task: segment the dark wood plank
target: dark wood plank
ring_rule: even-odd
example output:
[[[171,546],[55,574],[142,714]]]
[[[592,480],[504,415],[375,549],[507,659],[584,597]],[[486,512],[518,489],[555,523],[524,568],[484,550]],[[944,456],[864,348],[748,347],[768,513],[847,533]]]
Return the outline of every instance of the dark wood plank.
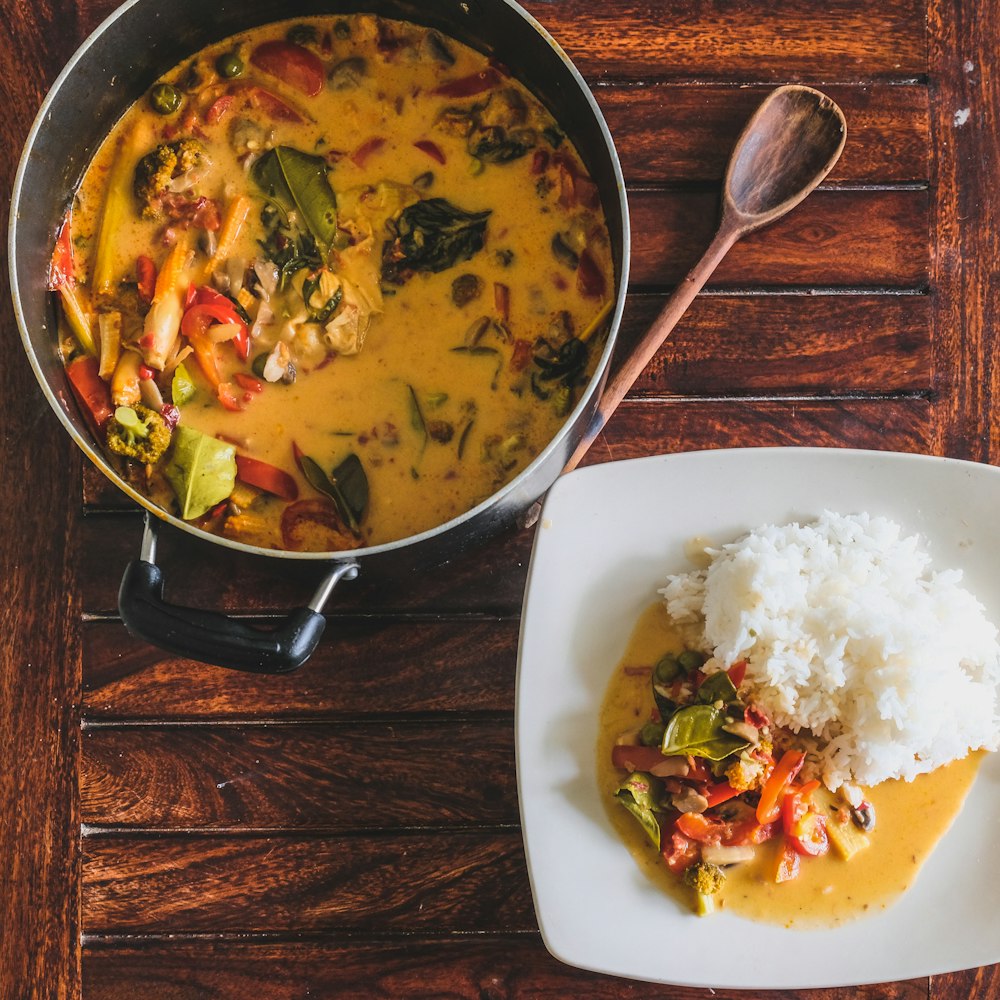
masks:
[[[86,933],[211,933],[341,931],[523,932],[536,929],[520,833],[516,830],[433,833],[368,834],[355,837],[184,837],[150,840],[134,837],[84,838],[82,917]]]
[[[677,0],[666,7],[634,0],[615,0],[597,5],[584,0],[528,3],[529,8],[560,42],[584,73],[597,78],[719,78],[738,81],[776,81],[814,79],[854,82],[883,78],[906,79],[926,72],[926,30],[924,6],[919,0],[887,0],[876,5],[852,0],[828,0],[819,6],[811,0],[792,0],[778,4],[707,4],[698,0]]]
[[[235,673],[176,657],[130,637],[119,622],[89,622],[83,629],[84,694],[83,709],[86,719],[243,718],[326,718],[370,712],[512,711],[519,617],[508,618],[333,618],[316,652],[300,670],[289,676],[271,677]],[[522,580],[525,567],[517,566],[514,574]]]
[[[713,396],[733,393],[778,395],[927,392],[932,388],[932,353],[928,330],[931,297],[924,295],[808,295],[734,296],[721,293],[698,298],[632,389],[631,398],[664,394]],[[660,295],[633,295],[628,299],[621,335],[623,348],[649,326],[665,300]]]
[[[816,191],[802,206],[763,231],[749,235],[733,248],[711,278],[708,288],[798,287],[821,286],[921,288],[928,284],[929,256],[926,240],[930,196],[926,190],[825,190]],[[629,277],[633,286],[674,285],[684,277],[707,246],[717,222],[718,197],[717,193],[643,190],[629,194],[632,228],[632,269]]]
[[[105,727],[85,731],[80,774],[82,822],[98,826],[169,829],[286,830],[350,831],[369,828],[445,827],[464,824],[516,824],[518,819],[512,715],[501,719],[448,722],[391,721],[323,725],[277,724],[225,726]],[[407,706],[393,703],[391,686],[382,692],[390,705],[373,704],[401,714]]]
[[[130,944],[91,942],[84,955],[84,992],[88,1000],[131,1000],[138,995],[184,1000],[260,995],[265,982],[267,1000],[299,1000],[303,997],[386,1000],[415,996],[447,998],[454,1000],[531,1000],[585,997],[589,1000],[704,1000],[706,990],[639,983],[586,973],[552,959],[536,935],[436,939],[417,936],[400,941],[357,942],[347,946],[335,942],[253,943],[154,942]],[[926,1000],[927,979],[867,987],[801,991],[751,991],[713,990],[710,996],[723,1000]]]
[[[0,483],[0,575],[4,590],[0,652],[0,856],[0,994],[16,998],[73,997],[78,993],[80,976],[78,901],[79,871],[76,766],[79,738],[79,612],[75,572],[79,504],[75,493],[67,488],[67,473],[79,469],[75,449],[49,410],[20,351],[5,257],[0,279],[0,331],[8,351],[0,372],[0,425],[4,430],[4,474]],[[0,63],[4,112],[0,119],[0,229],[6,232],[16,161],[47,84],[76,43],[49,2],[36,6],[4,5]]]
[[[596,88],[595,96],[604,113],[622,161],[626,181],[631,185],[659,182],[674,183],[722,179],[731,149],[744,125],[770,88],[716,85],[692,86],[660,84],[644,86],[609,85]],[[928,91],[925,85],[826,86],[820,82],[819,87],[840,105],[848,121],[848,142],[826,183],[880,184],[926,182],[929,174],[929,128]]]
[[[928,1000],[973,1000],[978,997],[987,1000],[1000,996],[1000,965],[992,965],[982,968],[931,977],[928,994]]]
[[[1000,163],[995,155],[1000,136],[1000,82],[991,68],[1000,35],[1000,12],[995,4],[962,3],[957,0],[933,0],[929,7],[929,24],[934,34],[929,57],[934,71],[931,90],[934,179],[932,239],[936,248],[932,276],[936,291],[933,330],[936,365],[942,397],[941,448],[955,457],[1000,463],[1000,425],[995,416],[996,401],[1000,392],[1000,349],[995,332],[1000,321],[1000,299],[994,266],[1000,252],[1000,220],[995,193],[1000,182]]]

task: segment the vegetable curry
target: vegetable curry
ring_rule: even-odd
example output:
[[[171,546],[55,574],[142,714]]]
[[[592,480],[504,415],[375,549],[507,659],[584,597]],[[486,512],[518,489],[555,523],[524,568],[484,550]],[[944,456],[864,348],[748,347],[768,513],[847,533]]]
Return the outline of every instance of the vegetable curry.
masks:
[[[656,883],[702,914],[721,909],[758,920],[802,928],[830,926],[885,909],[912,884],[920,867],[957,814],[972,783],[982,754],[977,753],[908,782],[892,780],[867,790],[845,789],[844,797],[834,795],[809,779],[793,748],[777,749],[779,737],[749,705],[745,713],[759,735],[755,744],[738,722],[714,735],[731,746],[713,746],[698,720],[670,731],[670,708],[662,700],[674,684],[696,684],[698,668],[672,625],[664,606],[659,602],[644,612],[604,696],[597,753],[598,780],[613,824],[642,869]],[[652,680],[663,660],[687,664],[691,678],[682,680],[683,665],[672,679]],[[735,713],[737,684],[721,699],[695,701],[690,707],[705,713],[719,700],[729,701],[728,711]],[[660,752],[664,738],[689,740],[689,745]],[[654,701],[651,681],[659,688]]]
[[[120,120],[89,166],[57,240],[48,282],[62,304],[61,349],[77,400],[123,477],[164,509],[211,532],[260,547],[332,551],[396,540],[445,523],[486,499],[524,468],[554,436],[596,366],[613,293],[611,250],[596,187],[558,124],[524,86],[488,57],[430,29],[364,14],[273,24],[213,45],[168,73]]]

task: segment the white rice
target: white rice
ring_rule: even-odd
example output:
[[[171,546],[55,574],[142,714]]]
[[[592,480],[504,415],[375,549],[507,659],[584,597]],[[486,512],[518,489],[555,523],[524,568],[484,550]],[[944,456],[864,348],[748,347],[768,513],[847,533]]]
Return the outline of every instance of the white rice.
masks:
[[[960,586],[961,570],[932,571],[916,537],[902,537],[900,527],[886,518],[825,512],[814,524],[761,527],[732,544],[706,550],[711,559],[708,569],[670,577],[662,592],[669,612],[691,641],[715,657],[708,669],[724,669],[742,659],[748,660],[746,679],[755,701],[778,726],[818,739],[819,768],[826,783],[834,789],[846,781],[870,786],[890,778],[910,779],[981,748],[996,750],[1000,744],[1000,648],[997,631],[974,596]]]

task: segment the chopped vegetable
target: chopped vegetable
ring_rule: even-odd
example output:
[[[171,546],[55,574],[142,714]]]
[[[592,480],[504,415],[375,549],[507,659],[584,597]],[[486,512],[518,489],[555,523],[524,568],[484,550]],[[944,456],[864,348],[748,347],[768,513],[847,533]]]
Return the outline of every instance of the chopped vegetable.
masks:
[[[148,464],[156,463],[167,450],[171,440],[171,432],[162,417],[151,409],[142,405],[117,407],[107,427],[107,445],[112,452]]]
[[[251,63],[260,70],[276,77],[296,90],[307,96],[315,96],[323,89],[325,78],[323,63],[313,52],[291,41],[273,40],[258,45],[251,55]]]
[[[298,499],[298,487],[294,479],[289,473],[270,464],[246,455],[236,454],[237,477],[243,482],[255,486],[284,500],[293,501]]]
[[[102,429],[113,414],[110,390],[108,385],[99,375],[97,358],[88,355],[75,359],[66,366],[67,376],[75,396],[81,404],[87,417],[95,429]]]
[[[181,519],[188,520],[202,516],[231,494],[236,480],[235,447],[181,424],[175,429],[173,444],[163,471],[177,498]]]
[[[420,201],[404,209],[396,223],[397,235],[395,240],[385,245],[383,260],[385,279],[401,285],[411,273],[421,271],[440,272],[474,256],[484,245],[486,223],[492,211],[465,212],[444,199],[435,198]]]

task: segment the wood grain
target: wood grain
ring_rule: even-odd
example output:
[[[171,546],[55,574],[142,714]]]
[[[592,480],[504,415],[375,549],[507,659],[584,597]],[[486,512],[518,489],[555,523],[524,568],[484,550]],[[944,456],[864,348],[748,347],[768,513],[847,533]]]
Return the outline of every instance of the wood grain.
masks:
[[[87,837],[84,842],[82,916],[87,933],[165,933],[328,932],[431,931],[449,933],[532,931],[536,928],[519,830],[412,833],[370,832],[358,836],[300,837]]]
[[[925,190],[844,191],[822,188],[782,220],[740,241],[720,265],[707,288],[824,286],[922,288],[928,284],[929,256],[925,241],[930,198]],[[629,194],[633,233],[631,282],[633,286],[672,286],[682,279],[708,245],[717,223],[718,193],[641,190]]]
[[[630,185],[722,181],[728,158],[742,127],[770,89],[769,85],[740,87],[708,84],[696,87],[662,83],[646,85],[606,85],[595,88],[595,96],[606,118],[620,156],[626,180]],[[894,184],[927,182],[930,166],[928,162],[929,115],[927,86],[915,85],[829,86],[818,80],[814,83],[842,107],[849,124],[847,146],[825,184]]]
[[[519,617],[462,617],[370,616],[353,618],[334,616],[316,652],[298,672],[282,678],[233,673],[176,657],[130,637],[119,622],[88,622],[83,629],[84,690],[82,707],[89,721],[228,718],[305,719],[356,716],[366,713],[508,712],[512,710]]]
[[[89,1000],[132,1000],[137,993],[174,1000],[197,1000],[264,995],[269,1000],[300,1000],[304,996],[353,1000],[397,1000],[401,997],[448,998],[452,1000],[564,1000],[569,997],[585,997],[589,1000],[702,1000],[708,994],[715,1000],[927,1000],[927,980],[841,989],[782,991],[705,990],[631,982],[607,976],[597,976],[568,967],[548,955],[536,933],[506,936],[434,938],[414,934],[406,939],[344,944],[334,941],[237,943],[192,942],[123,944],[91,941],[84,962],[84,992]]]
[[[345,831],[364,829],[433,828],[467,824],[517,824],[518,812],[514,772],[513,717],[430,722],[405,719],[408,706],[392,701],[391,686],[383,692],[392,721],[327,724],[248,724],[220,726],[102,727],[85,732],[81,758],[82,821],[89,825],[155,829]]]

